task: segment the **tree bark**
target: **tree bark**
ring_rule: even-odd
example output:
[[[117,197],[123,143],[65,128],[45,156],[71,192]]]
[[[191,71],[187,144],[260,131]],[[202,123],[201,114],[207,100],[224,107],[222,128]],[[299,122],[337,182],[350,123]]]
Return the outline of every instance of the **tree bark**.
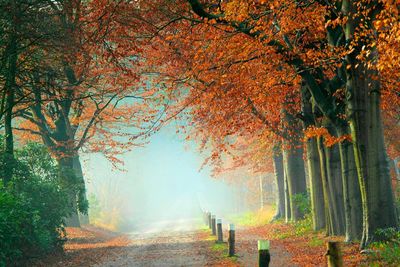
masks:
[[[307,170],[310,192],[311,208],[313,223],[313,229],[317,231],[325,228],[326,224],[325,209],[324,200],[322,179],[319,155],[318,151],[318,147],[316,138],[308,138],[306,141],[306,150]],[[301,107],[303,118],[303,131],[307,130],[311,126],[315,126],[315,119],[313,106],[311,96],[304,82],[301,88],[301,101],[302,105]]]
[[[340,152],[342,173],[343,187],[343,193],[345,208],[345,234],[346,238],[345,241],[348,242],[356,241],[361,239],[362,227],[362,206],[360,189],[358,181],[352,144],[348,141],[344,141],[339,144],[339,148]],[[344,131],[341,135],[345,134]]]
[[[324,199],[323,184],[322,180],[320,160],[319,158],[317,142],[315,138],[311,138],[306,141],[307,151],[307,158],[309,181],[310,186],[311,202],[311,206],[313,222],[313,228],[315,231],[323,229],[326,227],[326,221]]]
[[[83,174],[82,167],[80,161],[79,155],[78,154],[73,157],[73,163],[74,175],[75,173],[78,189],[78,202],[81,207],[79,214],[80,222],[82,224],[89,224],[89,220],[88,213],[83,209],[87,209],[88,205],[87,197],[86,192],[86,187]]]
[[[343,189],[342,176],[340,160],[338,145],[334,145],[331,147],[325,147],[325,154],[327,174],[327,178],[329,194],[329,208],[332,215],[332,235],[344,235],[345,231],[345,223],[344,206]]]
[[[277,191],[276,204],[276,213],[273,218],[273,220],[276,220],[284,217],[285,215],[285,183],[283,165],[283,159],[282,154],[280,148],[279,151],[275,151],[273,157],[273,161],[275,177],[275,182]]]
[[[7,55],[6,76],[5,85],[4,87],[6,100],[5,103],[5,113],[4,120],[5,136],[4,151],[5,159],[4,182],[6,184],[12,179],[15,162],[14,151],[14,141],[12,128],[12,124],[13,110],[15,102],[16,83],[17,67],[18,53],[17,34],[17,30],[18,22],[16,21],[18,13],[15,1],[12,1],[12,17],[11,21],[12,27],[9,38],[8,43],[6,50]]]
[[[388,163],[384,141],[380,105],[380,92],[379,73],[366,65],[374,67],[378,58],[376,49],[372,44],[377,37],[371,35],[358,41],[358,36],[360,21],[364,25],[363,32],[369,30],[373,31],[373,14],[361,12],[356,8],[361,8],[358,1],[344,0],[342,6],[343,14],[349,18],[345,25],[345,35],[347,43],[354,42],[352,52],[346,56],[346,79],[346,112],[349,119],[355,159],[362,198],[363,216],[363,233],[361,243],[361,249],[371,242],[377,240],[376,230],[398,226],[397,217],[391,183]],[[362,47],[372,47],[368,58],[362,61],[356,57],[362,52]],[[372,10],[379,5],[378,1],[371,1],[365,8]]]
[[[291,208],[290,197],[287,174],[286,168],[284,168],[284,196],[285,210],[284,214],[285,222],[287,223],[291,221]]]
[[[295,200],[295,198],[301,195],[306,196],[307,192],[306,187],[305,171],[304,167],[303,154],[303,150],[302,146],[297,144],[298,147],[295,147],[295,145],[291,144],[290,147],[283,149],[283,157],[285,173],[287,178],[287,183],[289,196],[290,210],[290,216],[292,221],[297,221],[303,218],[304,214],[301,210],[298,203]]]
[[[73,157],[64,157],[58,159],[58,162],[60,174],[60,178],[65,189],[67,189],[68,199],[69,204],[71,208],[71,212],[68,217],[65,218],[65,225],[69,227],[81,227],[80,223],[78,211],[77,198],[77,190],[76,181],[77,179],[74,172],[73,165]]]
[[[317,137],[317,143],[319,155],[320,161],[319,159],[321,172],[323,191],[324,207],[325,211],[326,229],[326,235],[328,236],[332,235],[333,231],[333,216],[332,211],[329,204],[330,202],[328,183],[328,178],[326,162],[325,146],[324,146],[322,137]]]

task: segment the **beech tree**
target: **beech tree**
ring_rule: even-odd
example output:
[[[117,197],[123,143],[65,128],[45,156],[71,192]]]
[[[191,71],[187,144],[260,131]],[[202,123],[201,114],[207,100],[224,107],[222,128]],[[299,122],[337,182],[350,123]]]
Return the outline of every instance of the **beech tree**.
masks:
[[[290,121],[290,116],[303,122],[303,129],[308,139],[306,147],[311,188],[311,196],[315,229],[326,228],[328,234],[346,234],[347,240],[356,240],[361,237],[360,228],[362,223],[362,247],[373,240],[377,229],[397,226],[393,197],[383,136],[380,99],[380,91],[395,95],[393,88],[379,81],[392,66],[380,64],[377,55],[379,51],[386,59],[384,45],[388,40],[387,30],[398,24],[392,15],[397,7],[392,2],[368,1],[304,1],[300,2],[254,1],[203,2],[190,0],[185,7],[181,1],[166,4],[160,11],[164,14],[172,14],[169,19],[176,24],[168,28],[159,39],[161,44],[177,53],[165,53],[161,58],[167,62],[171,71],[166,74],[174,89],[174,83],[194,89],[182,106],[189,105],[192,110],[191,114],[202,127],[197,127],[199,135],[208,136],[217,148],[211,157],[217,164],[220,159],[219,153],[228,153],[235,135],[241,136],[245,130],[250,135],[259,133],[251,128],[261,125],[253,122],[253,118],[258,118],[273,133],[282,138],[285,131],[300,131]],[[273,87],[280,84],[280,95],[273,97]],[[286,107],[288,103],[302,103],[302,107]],[[384,203],[384,209],[378,209],[377,203]],[[378,216],[385,216],[386,220],[377,221]],[[281,113],[291,115],[286,119]],[[293,142],[291,138],[281,139]],[[253,117],[247,125],[251,113]]]

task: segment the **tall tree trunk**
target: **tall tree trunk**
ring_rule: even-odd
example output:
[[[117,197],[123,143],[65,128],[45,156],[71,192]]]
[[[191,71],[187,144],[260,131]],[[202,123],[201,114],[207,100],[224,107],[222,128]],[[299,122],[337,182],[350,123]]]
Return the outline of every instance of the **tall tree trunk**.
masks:
[[[326,235],[328,236],[332,235],[333,231],[333,215],[332,211],[330,207],[330,204],[328,176],[327,172],[325,146],[324,146],[322,137],[318,137],[317,139],[317,143],[320,160],[319,159],[321,172],[323,191],[324,207],[325,211],[326,229]]]
[[[340,160],[338,145],[334,145],[331,147],[325,147],[325,153],[327,176],[328,187],[329,195],[329,208],[331,213],[332,223],[332,235],[343,235],[345,232],[345,222],[344,207],[343,188],[341,167]]]
[[[315,138],[311,138],[306,141],[307,151],[307,159],[309,180],[310,188],[311,200],[311,204],[313,223],[313,229],[317,231],[325,228],[326,226],[325,206],[324,197],[323,186],[320,161],[318,151],[317,141]]]
[[[371,12],[361,12],[356,8],[363,8],[358,1],[344,0],[342,6],[342,12],[349,18],[345,25],[345,35],[347,43],[354,42],[352,52],[346,56],[346,76],[347,80],[346,84],[347,114],[349,120],[356,164],[362,198],[363,216],[363,232],[361,244],[362,248],[379,237],[375,234],[377,230],[398,226],[397,216],[395,208],[388,163],[384,141],[380,105],[380,92],[379,73],[372,69],[378,59],[377,51],[372,44],[377,37],[371,35],[360,39],[357,35],[361,30],[359,26],[362,20],[363,32],[373,31],[373,8],[378,9],[379,1],[372,1],[366,6]],[[362,50],[362,46],[371,49],[369,56],[363,61],[357,58]]]
[[[361,238],[362,230],[362,206],[360,189],[358,181],[354,156],[352,144],[348,141],[344,141],[339,144],[341,163],[342,172],[343,188],[343,193],[345,208],[345,230],[346,242],[350,242],[362,239]],[[347,134],[346,132],[342,132],[341,135]]]
[[[65,220],[65,225],[69,227],[81,227],[80,223],[78,211],[77,198],[77,190],[76,181],[77,179],[73,167],[73,157],[64,157],[58,159],[59,170],[60,172],[61,180],[63,184],[64,188],[67,188],[68,194],[68,198],[69,204],[71,208],[71,212],[69,216]]]
[[[285,183],[283,165],[283,159],[281,150],[280,149],[280,148],[276,150],[278,151],[274,151],[273,160],[274,169],[275,177],[275,183],[277,188],[276,207],[276,213],[274,217],[273,216],[273,220],[276,220],[284,217],[285,215]]]
[[[11,1],[11,11],[12,15],[11,22],[12,27],[9,36],[8,44],[6,48],[6,54],[7,58],[6,65],[6,78],[4,87],[6,100],[5,101],[5,114],[4,118],[5,138],[5,144],[4,150],[5,158],[4,183],[6,183],[12,179],[15,162],[14,153],[14,143],[12,127],[12,122],[13,110],[15,102],[16,84],[17,67],[18,53],[17,32],[19,12],[17,9],[16,1]]]
[[[308,138],[306,142],[306,151],[307,169],[308,179],[310,191],[311,209],[313,222],[313,229],[317,231],[325,228],[326,224],[324,199],[322,179],[318,148],[317,142],[316,138]],[[305,130],[309,127],[315,125],[315,120],[311,96],[304,82],[301,87],[301,101],[302,105],[301,107],[304,119],[303,120],[303,130]]]
[[[284,168],[287,179],[288,191],[289,195],[290,211],[290,216],[292,221],[297,221],[303,218],[304,214],[301,209],[297,199],[302,196],[304,197],[307,195],[305,173],[303,157],[303,149],[301,145],[296,146],[292,144],[286,144],[287,148],[283,149],[283,156]]]
[[[290,196],[288,183],[287,172],[285,168],[284,169],[284,198],[285,210],[284,214],[285,222],[287,223],[291,221],[291,209]]]
[[[85,183],[81,164],[80,159],[78,154],[76,154],[73,158],[73,167],[78,189],[77,196],[79,207],[80,205],[80,209],[79,216],[81,225],[82,224],[89,224],[89,219],[87,211],[88,205],[88,203],[86,193],[86,187]]]

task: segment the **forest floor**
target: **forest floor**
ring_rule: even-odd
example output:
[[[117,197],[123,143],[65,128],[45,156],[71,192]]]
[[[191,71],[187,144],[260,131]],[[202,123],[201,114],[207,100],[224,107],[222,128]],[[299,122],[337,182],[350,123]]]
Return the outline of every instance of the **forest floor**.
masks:
[[[326,266],[325,244],[328,239],[321,233],[317,233],[307,230],[301,223],[296,225],[279,223],[274,223],[261,226],[238,226],[236,230],[236,257],[227,257],[227,243],[219,244],[215,242],[215,236],[211,236],[209,229],[169,231],[131,234],[119,234],[91,226],[86,226],[82,228],[67,228],[68,240],[65,246],[65,252],[61,255],[52,255],[29,266],[165,266],[256,266],[258,258],[257,249],[257,240],[262,239],[271,240],[271,266]],[[343,245],[344,266],[370,266],[366,261],[366,256],[360,255],[357,244]],[[224,237],[228,236],[225,231]],[[340,237],[335,239],[341,241]]]
[[[81,228],[66,228],[68,239],[64,247],[65,253],[50,255],[46,258],[29,264],[29,266],[100,266],[191,266],[240,266],[235,262],[235,258],[229,259],[224,255],[227,245],[216,246],[215,237],[210,236],[209,231],[201,230],[191,230],[156,232],[139,234],[119,234],[103,229],[91,226],[85,226]]]

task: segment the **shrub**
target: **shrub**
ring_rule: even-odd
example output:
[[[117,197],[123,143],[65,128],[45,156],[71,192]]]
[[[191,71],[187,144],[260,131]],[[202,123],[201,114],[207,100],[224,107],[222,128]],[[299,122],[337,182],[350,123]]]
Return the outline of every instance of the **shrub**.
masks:
[[[30,143],[15,153],[16,157],[13,176],[10,182],[5,186],[0,180],[0,266],[2,266],[35,256],[36,257],[48,252],[62,248],[65,235],[63,227],[63,219],[70,211],[67,200],[66,193],[61,187],[57,173],[57,166],[44,147],[38,144]],[[0,165],[4,165],[5,161],[1,161]]]
[[[309,195],[308,193],[300,193],[292,196],[292,200],[294,204],[298,207],[300,212],[305,216],[311,212],[311,204],[310,200]]]
[[[377,230],[376,234],[377,238],[382,241],[372,243],[370,246],[374,252],[370,256],[370,261],[378,266],[400,266],[400,233],[397,229],[393,228],[388,228],[382,229]]]

